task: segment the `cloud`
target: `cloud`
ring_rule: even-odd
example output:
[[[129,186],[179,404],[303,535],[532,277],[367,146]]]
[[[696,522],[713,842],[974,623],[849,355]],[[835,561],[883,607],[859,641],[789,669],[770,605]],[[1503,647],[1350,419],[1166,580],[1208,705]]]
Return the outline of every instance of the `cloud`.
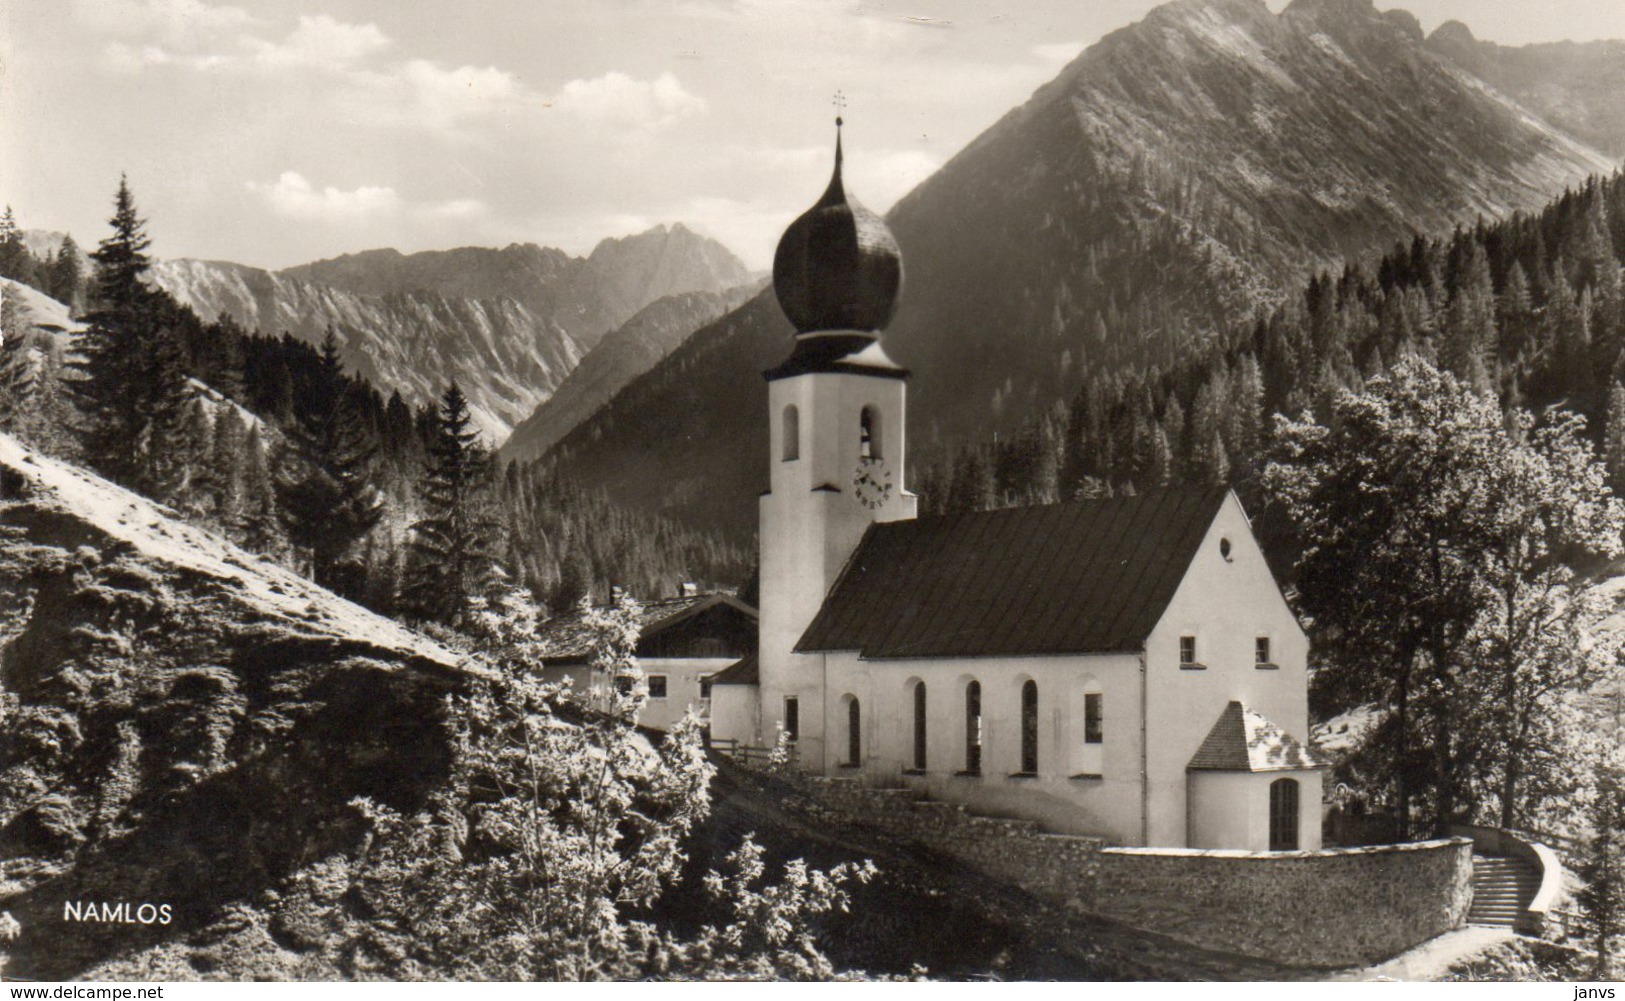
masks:
[[[267,66],[315,66],[338,67],[347,66],[383,50],[390,45],[390,39],[375,25],[340,22],[325,14],[312,16],[300,15],[297,28],[282,42],[275,44],[256,39],[250,41],[257,62]]]
[[[72,11],[79,22],[100,33],[142,40],[173,50],[196,52],[225,41],[233,42],[261,22],[240,7],[204,3],[198,0],[73,0]]]
[[[555,105],[584,120],[646,130],[658,129],[707,110],[707,103],[701,98],[687,91],[675,75],[667,72],[652,80],[638,80],[620,72],[612,71],[591,80],[576,79],[566,83],[555,100]]]
[[[1044,62],[1054,64],[1064,64],[1069,62],[1081,53],[1085,47],[1085,43],[1081,41],[1072,42],[1052,43],[1035,46],[1032,50],[1033,55]]]
[[[485,223],[491,219],[491,208],[479,199],[463,198],[417,203],[407,202],[390,186],[364,185],[346,191],[329,185],[318,189],[300,172],[289,170],[283,172],[274,183],[247,182],[246,189],[263,199],[275,214],[287,219],[331,224],[388,221],[427,225]]]
[[[347,192],[330,186],[317,190],[300,172],[284,171],[273,185],[247,181],[247,189],[262,197],[277,214],[294,219],[325,222],[350,221],[380,216],[394,215],[401,210],[402,201],[392,187],[361,186]]]
[[[427,221],[467,222],[483,220],[491,215],[489,206],[477,199],[455,199],[419,207],[414,214]]]

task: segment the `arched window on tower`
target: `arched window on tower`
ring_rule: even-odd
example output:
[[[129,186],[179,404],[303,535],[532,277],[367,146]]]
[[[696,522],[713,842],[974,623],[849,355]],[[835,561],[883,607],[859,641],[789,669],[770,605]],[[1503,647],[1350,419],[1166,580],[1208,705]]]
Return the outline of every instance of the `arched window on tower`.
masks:
[[[914,727],[913,732],[913,769],[919,771],[927,770],[927,734],[926,687],[924,681],[917,681],[913,688]]]
[[[1021,762],[1020,773],[1024,775],[1035,775],[1038,771],[1038,689],[1035,681],[1029,680],[1023,683],[1021,691]]]
[[[877,409],[872,406],[864,406],[860,414],[860,455],[865,458],[882,458],[880,417]]]
[[[795,461],[799,459],[800,432],[799,427],[799,410],[794,404],[785,407],[783,412],[782,431],[782,461]]]
[[[981,754],[983,738],[982,728],[981,687],[978,681],[972,680],[965,687],[965,772],[972,775],[981,774]]]

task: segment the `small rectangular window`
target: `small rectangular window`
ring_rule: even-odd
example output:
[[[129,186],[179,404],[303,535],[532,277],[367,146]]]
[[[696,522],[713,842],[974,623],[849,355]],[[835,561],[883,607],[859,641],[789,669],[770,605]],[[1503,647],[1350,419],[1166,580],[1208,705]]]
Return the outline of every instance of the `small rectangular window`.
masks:
[[[1098,744],[1103,743],[1102,695],[1098,693],[1086,693],[1085,698],[1085,744]]]
[[[1181,636],[1180,641],[1180,665],[1193,665],[1197,664],[1196,649],[1196,636]]]
[[[1260,667],[1273,665],[1269,637],[1256,637],[1255,646],[1255,663]]]
[[[700,680],[700,694],[702,699],[708,699],[712,697],[713,680],[709,677]]]
[[[667,675],[651,675],[647,678],[649,698],[654,699],[665,699],[668,693],[667,686]]]
[[[793,742],[799,739],[799,703],[797,697],[784,697],[784,731],[788,739]]]

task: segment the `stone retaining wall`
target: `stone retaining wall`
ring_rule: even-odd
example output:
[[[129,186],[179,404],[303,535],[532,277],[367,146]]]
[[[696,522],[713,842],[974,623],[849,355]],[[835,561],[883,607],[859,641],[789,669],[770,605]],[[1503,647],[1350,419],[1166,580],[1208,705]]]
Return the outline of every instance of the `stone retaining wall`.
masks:
[[[1032,821],[978,817],[953,804],[920,800],[913,790],[865,788],[852,779],[799,777],[793,780],[820,805],[850,821],[870,825],[939,850],[1046,899],[1083,911],[1104,915],[1206,947],[1308,967],[1335,968],[1378,962],[1462,924],[1471,900],[1471,842],[1466,839],[1310,852],[1275,853],[1174,849],[1107,848],[1100,839],[1045,833]]]
[[[1360,965],[1382,960],[1462,924],[1471,902],[1471,841],[1459,838],[1408,844],[1286,853],[1107,848],[1102,850],[1091,900],[1098,910],[1140,927],[1155,928],[1201,945],[1308,966],[1332,967]]]

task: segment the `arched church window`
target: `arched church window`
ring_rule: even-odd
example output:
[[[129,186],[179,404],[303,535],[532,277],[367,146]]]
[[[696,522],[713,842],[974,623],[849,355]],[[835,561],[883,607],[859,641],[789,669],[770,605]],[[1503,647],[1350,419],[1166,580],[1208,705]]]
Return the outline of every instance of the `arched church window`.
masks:
[[[1299,783],[1296,779],[1282,778],[1273,782],[1270,787],[1270,814],[1269,847],[1270,851],[1288,851],[1298,849],[1299,808]]]
[[[978,681],[971,680],[967,685],[965,691],[965,771],[969,774],[979,774],[981,770],[981,754],[983,738],[982,728],[981,687]]]
[[[881,458],[880,417],[876,408],[872,406],[864,406],[860,414],[860,453],[863,458]]]
[[[1029,680],[1023,683],[1021,691],[1021,774],[1032,775],[1038,773],[1038,689],[1035,681]]]
[[[927,768],[927,740],[926,687],[923,681],[915,682],[913,689],[914,726],[913,733],[913,769],[923,771]]]
[[[861,765],[862,761],[861,720],[861,711],[859,701],[856,697],[849,696],[848,707],[848,740],[847,744],[848,758],[847,764],[855,767]]]
[[[782,431],[782,461],[795,461],[799,459],[800,432],[799,427],[799,412],[797,407],[792,404],[785,407],[783,412]]]

